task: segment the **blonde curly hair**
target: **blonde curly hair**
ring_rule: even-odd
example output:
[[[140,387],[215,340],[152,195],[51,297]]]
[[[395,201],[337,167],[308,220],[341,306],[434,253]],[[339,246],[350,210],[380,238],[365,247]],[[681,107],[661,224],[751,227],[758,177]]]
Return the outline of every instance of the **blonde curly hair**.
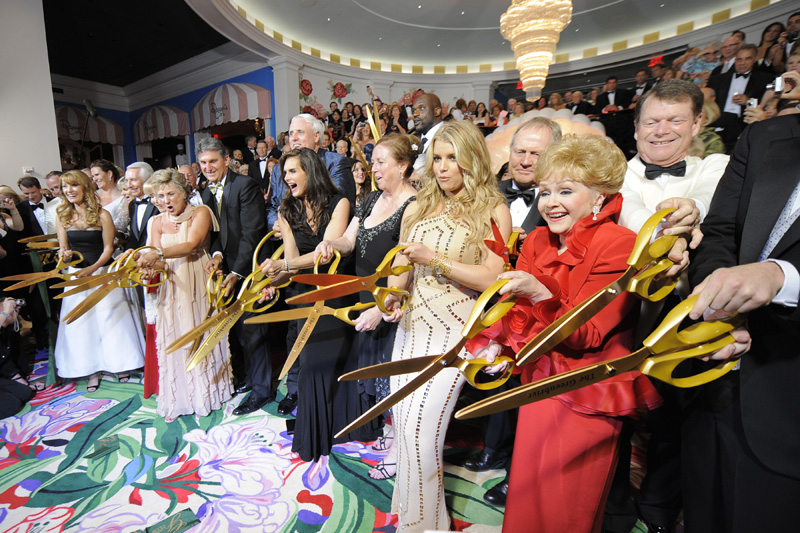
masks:
[[[483,135],[478,128],[468,121],[455,121],[446,123],[435,135],[428,150],[425,166],[420,180],[422,185],[417,196],[417,209],[405,222],[401,231],[401,240],[405,240],[413,226],[418,222],[440,212],[448,199],[435,178],[433,155],[437,141],[452,144],[456,156],[456,160],[463,177],[463,190],[457,195],[450,198],[448,203],[451,216],[462,221],[468,228],[468,236],[465,242],[476,246],[481,250],[483,257],[489,252],[483,240],[492,235],[490,214],[498,206],[505,203],[505,199],[497,185],[497,180],[490,167],[490,156]]]
[[[100,225],[100,215],[102,208],[95,193],[95,187],[93,182],[86,174],[79,170],[71,170],[62,174],[60,178],[62,187],[65,185],[81,185],[83,188],[84,196],[83,200],[86,206],[86,215],[84,220],[88,228]],[[77,214],[74,205],[67,199],[62,190],[62,196],[64,200],[57,208],[57,216],[63,227],[67,227],[71,225],[72,220]]]
[[[618,192],[622,187],[627,169],[627,161],[621,150],[612,142],[598,135],[590,134],[581,136],[568,135],[550,145],[540,156],[536,168],[537,179],[541,182],[553,178],[567,178],[610,196]]]

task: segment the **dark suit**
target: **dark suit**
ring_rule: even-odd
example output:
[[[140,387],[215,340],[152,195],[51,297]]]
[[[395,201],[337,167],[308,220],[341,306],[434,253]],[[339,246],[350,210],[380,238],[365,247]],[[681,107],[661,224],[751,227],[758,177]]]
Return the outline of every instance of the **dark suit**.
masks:
[[[44,233],[35,215],[31,205],[26,199],[16,205],[24,224],[24,228],[20,233],[23,237],[28,237],[38,235],[43,235]],[[44,206],[47,202],[47,197],[43,197],[41,202]]]
[[[251,177],[227,171],[220,209],[210,186],[205,188],[201,194],[204,203],[211,208],[220,223],[220,232],[212,232],[211,253],[221,252],[223,256],[221,267],[226,274],[233,272],[244,278],[251,273],[253,254],[258,244],[267,232],[263,195],[259,186]],[[271,383],[272,373],[267,324],[245,326],[242,322],[254,314],[245,312],[231,331],[230,338],[234,375],[241,382],[245,375],[256,398],[261,399],[274,396]],[[258,259],[262,260],[269,254],[270,250],[264,250]],[[244,360],[244,372],[239,363],[240,359]],[[237,284],[236,292],[241,284]]]
[[[633,95],[629,90],[617,88],[615,91],[614,105],[622,109],[626,109],[631,104]],[[597,97],[594,109],[594,113],[601,114],[604,108],[610,104],[608,92],[604,92]]]
[[[55,313],[48,312],[48,304],[43,301],[39,290],[33,290],[29,294],[26,289],[25,294],[17,293],[17,297],[26,299],[27,306],[21,309],[21,313],[30,319],[38,347],[45,349],[48,345],[48,313],[55,319]],[[44,234],[29,201],[24,200],[16,205],[25,227],[19,233],[17,238],[35,236]],[[26,272],[40,271],[40,267],[34,267],[34,258],[24,259],[20,262]],[[41,204],[45,205],[48,203],[46,197],[42,197]]]
[[[583,100],[577,104],[571,103],[566,105],[571,110],[573,110],[573,114],[582,114],[587,115],[592,112],[592,105],[584,100]],[[577,109],[573,108],[577,107]]]
[[[351,160],[337,153],[320,148],[317,153],[323,161],[334,183],[350,202],[351,212],[355,205],[355,184],[351,169],[353,164]],[[270,181],[271,191],[268,206],[267,225],[272,228],[278,217],[278,211],[286,190],[286,186],[281,175],[280,165],[274,165]]]
[[[643,91],[639,97],[643,96],[646,93],[651,89],[652,89],[654,85],[649,83],[645,82]],[[635,85],[629,89],[631,96],[632,101],[633,99],[637,94],[637,86]]]
[[[261,173],[260,164],[260,158],[252,161],[249,165],[248,175],[256,181],[265,194],[269,188],[270,182],[270,177],[267,173],[267,165],[264,166],[264,174]]]
[[[741,359],[741,369],[701,388],[704,396],[684,427],[685,522],[688,531],[797,531],[796,503],[800,497],[800,401],[797,394],[797,380],[800,375],[800,308],[771,304],[749,312],[747,325],[752,338],[752,348]],[[692,256],[689,277],[694,287],[717,269],[756,262],[787,200],[800,180],[800,115],[791,115],[755,123],[745,130],[719,183],[702,227],[704,239]],[[800,220],[796,220],[771,252],[770,258],[784,260],[800,270]]]
[[[739,117],[733,113],[725,112],[725,106],[735,71],[735,67],[726,73],[709,79],[708,86],[716,91],[716,100],[722,113],[719,119],[712,125],[716,128],[723,128],[719,133],[725,143],[727,152],[731,151],[745,126],[743,119],[745,106],[740,106],[742,111]],[[750,74],[744,93],[750,98],[760,100],[766,90],[766,85],[773,81],[773,76],[765,72],[754,69]]]
[[[128,211],[130,223],[130,234],[128,240],[128,248],[139,248],[146,245],[147,239],[147,226],[149,219],[159,214],[158,209],[147,199],[141,224],[138,221],[136,213],[137,204],[132,200],[128,205]]]
[[[256,155],[254,156],[249,147],[245,146],[241,151],[242,151],[243,157],[243,163],[248,165],[258,156]]]
[[[597,98],[593,111],[593,113],[600,115],[600,122],[605,126],[607,134],[614,142],[625,154],[629,160],[636,152],[635,147],[633,119],[633,110],[627,110],[628,106],[632,103],[633,93],[625,89],[616,88],[614,105],[621,109],[619,111],[608,113],[602,113],[603,109],[609,105],[609,96],[607,92],[600,94]]]

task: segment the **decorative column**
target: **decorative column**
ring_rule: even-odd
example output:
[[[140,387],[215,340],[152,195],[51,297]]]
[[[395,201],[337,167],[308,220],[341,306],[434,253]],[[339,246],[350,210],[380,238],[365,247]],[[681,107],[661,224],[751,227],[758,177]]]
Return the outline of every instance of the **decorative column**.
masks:
[[[274,84],[274,97],[275,103],[273,116],[277,133],[288,130],[290,119],[298,113],[300,104],[299,97],[298,76],[303,64],[295,59],[285,56],[279,56],[270,60],[269,65],[273,68]]]

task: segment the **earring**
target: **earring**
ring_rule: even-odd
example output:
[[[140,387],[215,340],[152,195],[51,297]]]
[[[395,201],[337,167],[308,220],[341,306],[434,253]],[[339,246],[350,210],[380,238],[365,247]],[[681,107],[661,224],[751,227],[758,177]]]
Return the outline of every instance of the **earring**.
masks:
[[[595,205],[594,207],[593,205],[592,211],[593,215],[592,220],[595,221],[597,220],[597,216],[599,213],[601,209],[599,206]]]

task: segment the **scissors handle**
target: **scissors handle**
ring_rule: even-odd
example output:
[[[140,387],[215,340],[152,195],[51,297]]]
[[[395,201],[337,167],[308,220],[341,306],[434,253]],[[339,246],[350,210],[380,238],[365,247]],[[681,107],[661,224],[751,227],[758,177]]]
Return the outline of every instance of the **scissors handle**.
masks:
[[[401,251],[407,248],[406,244],[401,246],[397,246],[388,251],[381,262],[376,269],[376,274],[377,272],[381,278],[390,275],[399,275],[412,269],[414,265],[405,265],[394,267],[391,266],[397,254]]]
[[[477,358],[463,361],[459,366],[459,369],[471,386],[481,390],[490,390],[498,387],[507,381],[513,373],[515,362],[512,358],[505,356],[499,356],[494,362],[490,362],[482,358]],[[476,382],[475,378],[486,366],[493,366],[504,362],[508,363],[507,368],[500,376],[493,380],[486,382]]]
[[[234,295],[232,292],[226,299],[225,292],[222,288],[222,284],[226,275],[219,271],[215,271],[208,279],[206,285],[206,290],[209,302],[209,306],[215,309],[219,309],[227,306],[234,300]]]
[[[385,298],[391,294],[396,296],[400,301],[400,309],[404,310],[409,302],[410,294],[408,291],[394,287],[376,287],[372,292],[374,299],[382,313],[389,314],[393,312],[385,308]]]
[[[357,311],[361,311],[375,306],[377,304],[373,302],[367,303],[358,303],[348,307],[337,309],[332,314],[337,318],[350,325],[355,326],[356,322],[349,317],[350,313]]]
[[[339,264],[341,260],[341,254],[337,249],[333,249],[334,258],[330,265],[328,269],[328,274],[335,274]],[[316,258],[313,270],[314,274],[319,274],[318,270],[322,256],[320,253]],[[322,288],[319,285],[318,288]]]
[[[258,258],[261,250],[264,245],[276,232],[275,230],[271,230],[263,237],[255,249],[253,253],[252,260],[252,271],[260,270]]]
[[[665,257],[654,264],[646,268],[634,276],[629,283],[628,290],[647,300],[655,302],[661,300],[670,294],[678,284],[679,277],[655,279],[661,274],[673,266],[674,262]],[[663,237],[659,240],[668,238],[669,237]]]
[[[72,257],[70,261],[64,261],[63,257],[59,257],[58,261],[54,269],[55,272],[60,272],[60,271],[69,267],[74,267],[84,261],[84,255],[77,251],[73,251],[71,255],[79,257],[77,259],[73,259]]]
[[[486,311],[483,311],[490,300],[509,280],[505,279],[499,279],[494,282],[479,296],[474,305],[470,315],[462,331],[462,336],[471,339],[480,332],[492,325],[505,315],[513,306],[517,300],[513,295],[499,301]]]
[[[706,355],[723,347],[733,342],[733,338],[727,335],[712,342],[693,348],[659,356],[648,358],[641,367],[641,372],[659,380],[680,388],[689,388],[705,384],[721,377],[734,368],[739,360],[733,360],[722,362],[713,368],[691,376],[680,378],[673,377],[674,370],[683,362],[690,358]]]

